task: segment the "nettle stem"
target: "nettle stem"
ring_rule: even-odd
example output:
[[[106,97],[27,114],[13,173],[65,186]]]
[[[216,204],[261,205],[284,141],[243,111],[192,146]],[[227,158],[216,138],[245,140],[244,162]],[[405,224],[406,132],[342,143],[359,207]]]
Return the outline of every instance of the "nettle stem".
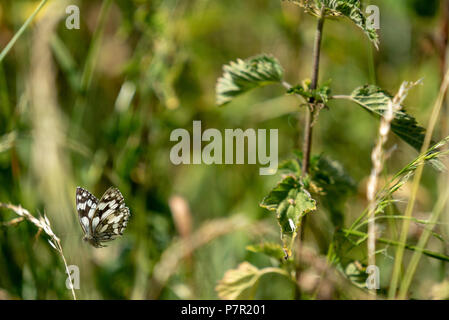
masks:
[[[303,161],[302,166],[303,170],[302,172],[303,176],[308,175],[312,141],[312,128],[314,109],[314,102],[312,98],[309,102],[309,107],[306,112],[306,116],[304,125],[303,150]],[[313,68],[312,79],[310,89],[314,90],[317,88],[319,72],[319,67],[321,47],[322,34],[324,23],[324,12],[322,11],[321,15],[318,21],[317,26],[315,38],[313,58]]]
[[[303,147],[302,177],[304,177],[308,174],[309,170],[310,157],[312,144],[312,130],[314,118],[314,112],[316,108],[314,107],[315,101],[310,98],[306,114],[304,126]],[[313,64],[312,79],[310,89],[315,90],[318,84],[319,68],[322,35],[325,17],[324,16],[324,6],[317,23],[313,55]],[[304,239],[304,234],[306,222],[306,216],[304,216],[300,225],[297,249],[296,280],[297,283],[295,295],[296,299],[299,299],[301,295],[300,287],[300,283],[299,283],[301,271],[299,259],[302,243]]]

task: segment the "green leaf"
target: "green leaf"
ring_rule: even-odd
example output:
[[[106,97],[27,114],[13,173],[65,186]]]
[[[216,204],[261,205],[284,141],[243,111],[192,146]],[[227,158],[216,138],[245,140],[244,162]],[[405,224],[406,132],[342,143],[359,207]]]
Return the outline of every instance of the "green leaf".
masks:
[[[323,155],[319,155],[311,157],[310,164],[310,170],[306,185],[312,194],[319,196],[319,202],[330,214],[330,218],[334,226],[343,226],[344,206],[348,197],[352,194],[356,192],[356,183],[339,162],[331,159]],[[283,162],[279,166],[278,170],[282,173],[293,175],[299,177],[301,176],[302,152],[295,152],[296,157]]]
[[[336,17],[343,16],[348,18],[357,26],[363,30],[373,44],[377,49],[379,44],[378,36],[375,29],[368,26],[366,17],[363,12],[360,0],[288,0],[295,3],[304,8],[306,12],[318,17],[321,16],[322,9],[325,17]]]
[[[363,265],[358,262],[350,262],[346,267],[344,271],[345,276],[355,285],[361,288],[366,288],[366,280],[368,276],[366,272],[366,266]]]
[[[292,174],[296,176],[301,176],[301,164],[298,157],[294,159],[290,159],[286,160],[279,164],[278,168],[278,172],[286,174]]]
[[[297,85],[290,88],[287,91],[288,94],[294,94],[302,96],[308,103],[311,100],[316,103],[326,104],[328,102],[331,91],[328,84],[324,84],[317,89],[309,89],[309,83],[306,82],[301,85]]]
[[[265,242],[260,244],[254,245],[250,245],[246,247],[247,250],[253,252],[258,253],[262,253],[270,257],[274,258],[278,260],[281,260],[285,258],[285,254],[282,248],[279,244],[270,242]]]
[[[379,43],[378,36],[375,29],[369,27],[366,22],[367,20],[362,10],[360,0],[319,0],[330,10],[326,10],[326,14],[333,16],[337,16],[342,15],[348,18],[360,28],[363,30],[373,44],[377,49]]]
[[[266,55],[260,55],[258,56],[249,58],[245,60],[237,59],[237,61],[233,61],[228,64],[223,66],[223,75],[218,79],[216,87],[216,103],[220,106],[230,102],[235,97],[254,88],[281,82],[283,77],[283,69],[276,58]]]
[[[257,282],[260,276],[260,270],[254,266],[247,262],[244,262],[239,265],[237,269],[233,269],[229,270],[225,273],[223,278],[216,287],[217,295],[222,299],[229,300],[244,299],[248,299],[252,297],[256,288]]]
[[[379,87],[372,85],[365,85],[354,90],[349,98],[370,112],[377,115],[382,116],[387,109],[388,105],[392,98],[393,97]],[[395,113],[395,117],[391,124],[391,130],[399,137],[420,152],[420,150],[424,140],[425,133],[425,129],[419,126],[415,118],[405,112],[403,108]]]
[[[263,200],[260,205],[268,210],[276,212],[278,222],[281,229],[281,238],[283,242],[283,246],[286,256],[290,256],[293,242],[297,234],[296,230],[300,224],[302,217],[309,212],[316,210],[316,201],[311,196],[309,192],[305,190],[300,181],[295,176],[289,175],[284,178]]]
[[[356,183],[339,162],[321,155],[312,159],[311,164],[310,173],[312,182],[320,189],[320,204],[327,209],[330,214],[330,218],[334,226],[343,226],[344,218],[344,206],[348,197],[352,194],[356,192]]]

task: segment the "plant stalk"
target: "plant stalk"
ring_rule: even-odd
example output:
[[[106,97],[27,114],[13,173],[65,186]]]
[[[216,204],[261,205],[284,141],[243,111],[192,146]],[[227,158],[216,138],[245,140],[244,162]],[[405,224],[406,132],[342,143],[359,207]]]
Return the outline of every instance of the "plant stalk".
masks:
[[[314,102],[312,98],[309,102],[309,107],[306,112],[306,116],[304,124],[303,151],[302,176],[308,175],[312,141],[312,135],[313,109],[313,104]],[[322,35],[324,23],[324,12],[322,11],[321,15],[318,21],[317,26],[315,38],[314,50],[313,57],[313,68],[312,79],[310,89],[314,90],[317,88],[319,72],[319,69],[321,46]]]
[[[33,12],[28,18],[17,32],[0,53],[0,62],[1,62],[12,48],[17,41],[27,28],[36,16],[46,3],[49,0],[42,0]]]
[[[449,194],[449,188],[446,182],[445,187],[445,192],[441,193],[437,202],[433,210],[430,220],[430,228],[424,230],[421,236],[417,245],[418,250],[415,251],[411,259],[407,269],[405,273],[404,278],[399,288],[398,299],[405,299],[414,275],[416,271],[424,249],[431,235],[434,224],[437,222],[446,205]]]
[[[418,165],[418,166],[414,177],[409,201],[405,213],[405,217],[407,217],[403,222],[399,242],[399,246],[397,247],[394,266],[388,294],[389,299],[394,299],[396,295],[396,291],[398,286],[400,272],[402,265],[405,246],[410,225],[410,221],[408,218],[412,216],[413,211],[418,190],[423,171],[424,164],[422,163]],[[448,70],[441,85],[439,94],[434,106],[433,107],[423,144],[421,150],[421,154],[425,153],[430,144],[432,135],[440,113],[443,104],[446,91],[449,85],[449,70]],[[401,296],[406,295],[403,292]]]
[[[302,176],[304,177],[308,174],[312,142],[312,128],[314,107],[313,106],[314,101],[311,99],[307,108],[304,126],[303,149]],[[310,88],[312,90],[316,89],[318,81],[321,46],[322,35],[325,17],[324,16],[324,6],[317,23],[315,38],[313,57],[313,63],[312,80]],[[299,299],[301,295],[299,284],[300,275],[301,273],[299,261],[299,257],[301,253],[301,246],[303,242],[306,223],[306,216],[304,216],[299,227],[299,236],[297,242],[297,248],[298,252],[297,256],[296,275],[296,281],[297,285],[296,287],[295,298]]]
[[[449,261],[449,257],[443,254],[439,254],[438,252],[434,252],[421,247],[408,244],[404,244],[398,241],[379,237],[375,239],[377,242],[397,247],[404,245],[404,248],[412,251],[419,252],[427,256],[443,261]],[[364,232],[348,229],[343,229],[340,231],[346,235],[351,235],[356,236],[360,238],[367,239],[368,234]]]

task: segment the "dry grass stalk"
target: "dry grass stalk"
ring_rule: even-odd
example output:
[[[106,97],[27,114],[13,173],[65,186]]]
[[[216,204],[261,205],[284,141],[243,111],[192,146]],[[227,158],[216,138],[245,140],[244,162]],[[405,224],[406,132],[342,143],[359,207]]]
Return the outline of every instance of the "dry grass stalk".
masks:
[[[376,238],[375,221],[376,199],[376,195],[379,181],[379,177],[383,169],[384,163],[386,156],[383,148],[388,139],[392,121],[393,121],[396,113],[402,108],[401,105],[406,97],[410,88],[418,84],[420,81],[410,83],[405,81],[402,84],[398,92],[394,98],[390,100],[387,109],[381,118],[379,129],[379,133],[376,145],[373,149],[371,156],[372,162],[372,168],[368,182],[367,189],[367,199],[369,203],[368,226],[368,239],[367,243],[368,249],[368,265],[375,265],[375,246]]]
[[[179,234],[182,238],[186,238],[191,235],[192,227],[192,215],[189,206],[188,202],[184,198],[180,196],[175,195],[170,197],[169,201],[169,205],[173,218],[176,228]]]
[[[166,249],[161,256],[160,261],[154,266],[152,281],[152,291],[149,295],[150,299],[155,299],[159,296],[160,292],[169,279],[176,271],[180,263],[197,249],[215,239],[224,235],[229,234],[238,230],[248,230],[253,233],[268,232],[268,227],[262,222],[255,223],[251,221],[243,216],[238,215],[228,218],[217,219],[203,223],[203,225],[189,237],[175,242]]]
[[[20,206],[16,206],[11,204],[0,203],[0,207],[6,208],[11,210],[15,212],[20,217],[10,221],[3,225],[15,225],[21,222],[21,221],[28,220],[38,228],[46,233],[50,238],[48,241],[51,246],[59,253],[62,259],[65,266],[65,269],[71,283],[73,283],[63,251],[62,246],[60,240],[56,235],[51,228],[50,222],[46,215],[38,217],[39,219],[30,214],[28,210],[25,209]],[[73,286],[71,286],[71,290],[72,294],[74,300],[76,300],[76,295]]]
[[[54,224],[58,227],[63,226],[73,226],[71,217],[72,205],[67,196],[71,192],[72,182],[70,163],[66,153],[67,125],[64,121],[63,113],[58,105],[56,69],[50,43],[55,31],[65,14],[65,8],[70,3],[66,0],[62,0],[49,3],[45,8],[40,19],[35,24],[33,30],[30,69],[28,80],[28,88],[30,104],[29,112],[31,119],[32,130],[31,161],[32,175],[36,182],[35,188],[39,197],[43,200],[46,209]]]
[[[182,239],[188,239],[192,232],[192,228],[193,220],[190,208],[188,203],[186,199],[178,195],[170,196],[169,205],[176,228],[179,234]],[[193,261],[191,251],[190,249],[186,247],[187,252],[186,257],[186,263],[190,273],[191,272]]]

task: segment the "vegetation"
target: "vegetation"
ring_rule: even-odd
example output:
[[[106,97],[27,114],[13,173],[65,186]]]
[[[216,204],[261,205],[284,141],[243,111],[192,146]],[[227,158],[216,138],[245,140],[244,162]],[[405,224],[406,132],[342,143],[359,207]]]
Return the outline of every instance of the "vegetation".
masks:
[[[5,0],[0,5],[0,298],[13,299],[364,299],[449,299],[447,266],[448,217],[447,144],[449,140],[448,107],[445,97],[449,81],[446,59],[449,34],[449,5],[438,1],[376,1],[381,16],[379,31],[371,25],[366,1],[340,0],[175,1],[107,0],[97,1]],[[276,175],[259,175],[259,165],[215,164],[175,165],[170,162],[171,132],[181,127],[190,131],[196,119],[208,128],[278,129],[280,166]],[[75,186],[83,186],[99,197],[109,186],[119,187],[132,214],[126,232],[106,248],[96,249],[83,242],[75,205]],[[68,29],[66,7],[75,4],[80,8],[80,29]],[[66,288],[66,279],[76,277],[69,266],[79,267],[79,288]],[[374,266],[379,270],[379,289],[367,289]]]

